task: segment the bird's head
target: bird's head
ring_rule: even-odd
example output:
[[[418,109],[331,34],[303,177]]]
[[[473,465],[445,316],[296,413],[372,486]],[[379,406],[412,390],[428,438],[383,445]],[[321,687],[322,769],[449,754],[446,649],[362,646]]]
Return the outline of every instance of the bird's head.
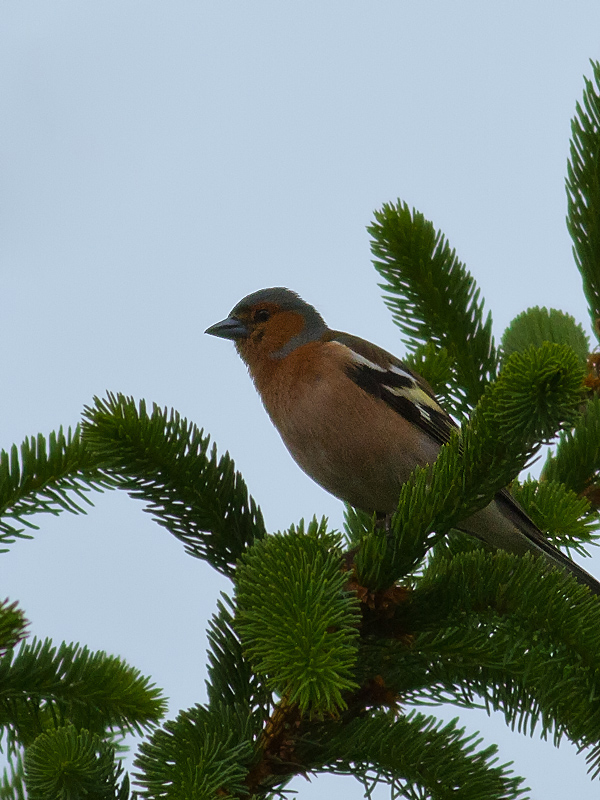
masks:
[[[251,367],[259,359],[280,360],[298,347],[320,338],[327,330],[327,326],[319,313],[294,292],[284,287],[275,287],[260,290],[243,298],[232,310],[227,318],[209,327],[205,333],[234,341],[242,359]]]

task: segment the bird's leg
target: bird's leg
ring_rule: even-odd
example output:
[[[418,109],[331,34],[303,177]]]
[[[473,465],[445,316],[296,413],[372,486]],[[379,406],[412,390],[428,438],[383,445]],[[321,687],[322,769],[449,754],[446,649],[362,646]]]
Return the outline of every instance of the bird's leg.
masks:
[[[384,532],[389,537],[391,534],[391,525],[392,513],[376,512],[375,530],[380,530]]]
[[[374,531],[383,533],[389,540],[392,536],[391,525],[392,513],[376,512],[376,517],[374,525]],[[354,565],[354,558],[359,549],[360,545],[356,545],[344,554],[344,562],[346,571],[351,571]]]

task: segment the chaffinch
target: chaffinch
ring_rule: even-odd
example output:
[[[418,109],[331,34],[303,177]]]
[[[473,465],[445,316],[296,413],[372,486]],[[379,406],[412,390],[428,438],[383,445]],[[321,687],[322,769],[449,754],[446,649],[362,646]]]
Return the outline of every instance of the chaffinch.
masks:
[[[429,385],[407,365],[379,347],[353,335],[329,329],[319,312],[289,289],[280,287],[260,290],[242,299],[225,319],[207,328],[206,333],[234,341],[269,415],[294,460],[315,481],[339,499],[370,513],[390,514],[396,510],[400,489],[416,465],[432,463],[456,424],[438,403]],[[596,594],[600,594],[600,583],[547,541],[545,537],[505,489],[488,506],[461,523],[461,529],[494,546],[519,554],[532,552],[569,571]]]

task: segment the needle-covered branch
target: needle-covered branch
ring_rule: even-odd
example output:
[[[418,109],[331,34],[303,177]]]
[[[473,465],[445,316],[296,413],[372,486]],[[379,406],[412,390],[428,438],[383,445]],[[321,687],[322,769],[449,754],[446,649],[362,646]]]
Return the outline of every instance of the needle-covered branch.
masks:
[[[571,550],[584,556],[589,556],[585,544],[597,544],[600,539],[600,525],[597,515],[593,511],[590,502],[584,497],[578,495],[562,483],[556,481],[527,479],[522,485],[515,481],[511,487],[511,494],[536,524],[556,546],[565,548],[568,555]]]
[[[377,668],[390,691],[396,691],[401,699],[408,703],[450,702],[470,709],[480,704],[503,712],[509,726],[531,734],[540,726],[542,735],[553,731],[556,742],[564,735],[585,751],[593,776],[600,774],[600,671],[600,607],[596,597],[566,573],[548,568],[539,558],[515,556],[501,551],[493,554],[478,550],[433,559],[386,628],[386,638],[366,640],[360,651],[358,681],[362,681]],[[414,632],[409,647],[403,640],[407,630]]]
[[[86,730],[78,730],[74,725],[67,725],[41,735],[26,751],[24,763],[28,800],[54,800],[60,798],[92,798],[96,800],[129,800],[129,776],[122,777],[123,767],[117,760],[114,748],[99,736]]]
[[[515,352],[523,352],[532,346],[541,347],[546,341],[570,346],[579,358],[581,365],[585,367],[590,350],[590,342],[582,327],[571,315],[559,310],[536,306],[528,309],[515,317],[504,332],[502,338],[501,354],[503,363]]]
[[[106,471],[133,497],[146,501],[148,510],[156,521],[183,542],[187,553],[206,560],[224,574],[231,576],[238,558],[251,543],[265,535],[265,527],[260,509],[248,492],[246,485],[228,453],[218,459],[215,445],[210,448],[210,437],[174,411],[169,412],[154,405],[150,414],[143,399],[137,407],[134,399],[110,393],[104,401],[98,398],[84,411],[83,434],[85,442]]]
[[[8,649],[15,647],[19,641],[25,638],[26,634],[27,621],[22,610],[18,606],[16,602],[11,602],[7,599],[0,602],[0,658],[4,655]]]
[[[0,728],[7,730],[12,741],[24,746],[30,745],[40,733],[68,722],[102,735],[107,730],[140,733],[154,725],[164,713],[166,705],[159,690],[137,670],[116,657],[100,652],[90,652],[87,648],[63,643],[56,649],[49,640],[22,644],[18,650],[8,652],[0,661]]]
[[[573,251],[576,264],[581,274],[584,292],[588,302],[590,316],[596,336],[600,337],[600,156],[600,63],[592,61],[593,78],[584,78],[585,84],[582,102],[576,104],[576,113],[571,124],[572,134],[566,184],[568,204],[567,226],[573,240]]]
[[[371,247],[375,258],[374,265],[386,282],[382,286],[386,294],[384,298],[412,353],[430,342],[452,359],[451,395],[454,399],[450,409],[462,417],[476,404],[486,385],[496,374],[496,353],[493,340],[491,315],[484,316],[483,304],[479,298],[479,291],[472,276],[458,259],[443,235],[435,230],[433,224],[416,211],[411,212],[407,205],[399,201],[396,205],[386,204],[375,215],[375,220],[368,230],[373,239]]]
[[[332,714],[345,707],[344,694],[357,686],[352,678],[357,649],[358,625],[358,604],[356,599],[345,587],[348,577],[341,571],[342,559],[338,536],[326,533],[325,526],[312,522],[305,534],[302,526],[285,534],[275,534],[256,544],[243,558],[237,574],[237,604],[236,627],[249,660],[260,675],[264,676],[270,689],[287,698],[288,704],[297,704],[301,712],[312,715]]]
[[[49,513],[56,515],[63,511],[74,513],[86,513],[81,503],[92,505],[88,495],[91,489],[99,491],[103,488],[112,488],[114,482],[99,469],[94,456],[82,440],[79,425],[72,434],[70,428],[65,436],[62,428],[50,434],[47,442],[42,434],[25,439],[20,448],[13,444],[10,453],[0,450],[0,545],[13,543],[16,537],[31,538],[20,525],[37,530],[38,526],[30,520],[31,516],[41,513]]]
[[[444,724],[433,717],[414,712],[394,719],[387,714],[375,711],[372,716],[353,720],[350,724],[326,723],[312,731],[305,744],[300,743],[299,752],[311,763],[322,759],[322,770],[339,774],[352,774],[366,787],[374,788],[378,783],[391,787],[393,797],[402,797],[414,800],[425,797],[435,800],[449,800],[454,797],[463,797],[469,800],[516,800],[525,796],[521,778],[515,777],[508,765],[498,765],[497,749],[494,745],[480,750],[482,741],[476,734],[466,735],[464,729],[457,726],[457,720]]]
[[[543,470],[543,480],[560,482],[578,494],[593,490],[600,482],[600,398],[592,398],[586,404],[581,415],[577,418],[572,428],[561,433],[555,453],[549,455]]]

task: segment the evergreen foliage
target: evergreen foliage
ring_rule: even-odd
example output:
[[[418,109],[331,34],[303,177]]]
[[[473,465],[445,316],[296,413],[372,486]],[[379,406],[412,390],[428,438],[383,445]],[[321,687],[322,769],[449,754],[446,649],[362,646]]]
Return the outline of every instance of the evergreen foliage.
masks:
[[[247,794],[245,779],[254,758],[251,736],[251,728],[244,714],[239,714],[229,706],[224,705],[210,710],[199,706],[180,713],[176,720],[167,722],[163,729],[156,731],[149,742],[142,743],[136,765],[141,771],[139,775],[140,783],[144,788],[144,797],[154,800],[193,800],[223,796],[243,796]]]
[[[4,601],[0,601],[0,657],[6,652],[6,650],[13,647],[24,637],[27,624],[22,611],[18,607],[16,602],[11,602],[7,599]]]
[[[537,481],[530,478],[522,484],[516,482],[511,485],[511,493],[539,528],[544,531],[556,546],[565,548],[568,554],[570,549],[584,556],[589,555],[584,544],[596,544],[600,535],[598,531],[598,521],[587,499],[578,495],[564,484],[550,480]]]
[[[387,714],[379,712],[366,719],[356,719],[346,725],[335,723],[325,724],[316,729],[312,741],[302,745],[306,760],[321,759],[324,771],[355,775],[363,784],[368,795],[379,782],[391,786],[393,797],[404,797],[413,800],[429,797],[444,800],[457,797],[473,800],[505,799],[522,797],[524,792],[521,778],[512,777],[507,765],[497,766],[496,747],[491,746],[483,750],[476,750],[481,743],[476,734],[465,736],[463,729],[457,727],[457,719],[444,725],[433,717],[414,712],[394,718]]]
[[[217,602],[217,612],[209,624],[208,637],[210,648],[208,655],[208,673],[207,690],[209,702],[209,708],[220,707],[224,704],[233,707],[244,707],[255,719],[255,727],[259,731],[268,718],[272,699],[271,693],[266,687],[263,679],[256,674],[245,655],[238,633],[234,625],[235,606],[231,599],[223,594],[223,601]]]
[[[12,759],[9,759],[8,767],[3,770],[2,779],[0,783],[0,800],[26,800],[25,777],[23,761],[21,753],[17,752]]]
[[[430,679],[435,676],[445,691],[461,694],[466,706],[470,692],[482,697],[488,707],[502,710],[511,727],[532,734],[540,724],[543,737],[551,730],[557,743],[564,734],[586,752],[594,778],[600,774],[600,708],[597,664],[600,656],[600,611],[597,600],[570,576],[556,570],[549,570],[537,560],[504,553],[488,554],[479,551],[459,555],[452,559],[440,559],[431,564],[411,600],[420,619],[432,619],[443,601],[447,622],[418,635],[413,650],[415,656],[423,655],[429,663]],[[437,696],[432,684],[416,690],[421,699]],[[460,627],[456,622],[459,611],[464,616]]]
[[[590,349],[589,339],[582,327],[572,316],[556,309],[534,307],[528,309],[520,314],[512,321],[503,334],[501,352],[503,361],[514,352],[519,352],[533,345],[540,347],[546,342],[569,345],[579,358],[583,367],[586,364]]]
[[[228,453],[218,459],[215,445],[210,448],[210,437],[173,411],[169,413],[155,405],[149,415],[143,399],[137,408],[135,401],[122,395],[109,394],[106,400],[95,398],[94,405],[85,409],[83,427],[84,439],[103,468],[133,497],[145,500],[154,519],[181,540],[189,554],[207,560],[213,567],[231,577],[237,559],[256,538],[262,538],[266,533],[262,515]]]
[[[97,735],[85,730],[78,731],[73,725],[66,725],[50,732],[41,734],[26,751],[24,763],[28,800],[79,800],[84,797],[93,800],[125,800],[129,795],[129,783],[127,775],[120,786],[118,780],[123,770],[116,762],[114,750]]]
[[[14,444],[9,453],[0,450],[0,545],[14,543],[15,537],[30,538],[22,528],[16,527],[15,523],[34,530],[39,528],[27,518],[37,513],[51,513],[56,515],[64,510],[74,513],[86,513],[78,501],[92,505],[86,492],[112,486],[111,480],[98,469],[93,456],[82,440],[78,425],[72,434],[70,427],[65,437],[62,427],[48,436],[48,444],[42,434],[24,440],[19,450]]]
[[[600,397],[592,397],[585,406],[573,427],[562,432],[555,453],[550,453],[543,470],[544,480],[560,482],[579,495],[600,481]]]
[[[316,520],[267,536],[262,515],[228,454],[219,457],[207,434],[174,412],[111,393],[85,409],[82,428],[30,439],[0,456],[0,544],[9,544],[34,526],[35,513],[81,512],[91,489],[120,488],[144,502],[156,521],[177,537],[190,555],[204,559],[232,580],[231,598],[223,594],[209,627],[207,703],[184,711],[155,730],[166,704],[150,681],[118,658],[73,645],[27,640],[25,616],[13,601],[0,602],[0,734],[10,762],[0,784],[0,800],[134,800],[196,800],[282,797],[292,776],[329,772],[354,775],[370,797],[375,784],[388,784],[392,796],[417,800],[521,800],[527,795],[522,782],[473,734],[415,711],[416,706],[442,703],[500,711],[514,730],[573,741],[584,754],[593,780],[600,778],[600,599],[569,575],[539,559],[497,552],[454,529],[463,519],[484,507],[507,484],[538,526],[558,545],[581,553],[598,538],[600,495],[600,358],[588,355],[587,335],[568,314],[542,308],[527,309],[510,324],[497,353],[474,279],[432,223],[400,201],[377,212],[371,229],[376,268],[384,280],[385,300],[406,339],[410,361],[462,422],[433,465],[416,469],[402,489],[397,512],[385,521],[348,507],[344,537]],[[594,81],[586,81],[583,104],[577,107],[568,174],[569,226],[593,321],[600,319],[600,65],[593,63]],[[136,792],[120,768],[115,737],[129,731],[151,733],[136,755]],[[516,478],[543,446],[559,438],[539,480]]]
[[[581,274],[584,292],[588,302],[590,315],[596,336],[600,337],[598,322],[600,316],[600,230],[600,63],[592,61],[593,79],[586,78],[582,102],[576,104],[576,113],[571,124],[572,135],[566,182],[568,203],[567,226],[573,240],[573,252],[576,264]]]
[[[417,352],[424,344],[432,343],[439,349],[443,348],[453,361],[452,380],[449,385],[449,392],[453,402],[451,408],[459,417],[466,416],[477,401],[486,385],[496,374],[497,357],[493,339],[491,313],[484,319],[483,303],[479,303],[479,292],[473,279],[440,232],[419,212],[411,212],[406,203],[386,204],[375,215],[375,222],[367,229],[373,238],[372,245],[375,267],[386,282],[381,286],[386,293],[384,299],[402,333],[409,352]]]
[[[267,685],[290,704],[297,704],[302,714],[317,716],[333,714],[347,706],[343,695],[357,686],[352,677],[357,651],[358,626],[356,597],[346,589],[347,578],[341,569],[342,556],[340,537],[327,533],[325,520],[319,525],[315,519],[305,533],[303,524],[284,535],[276,534],[257,543],[243,558],[236,577],[238,610],[237,625],[245,652],[259,675],[265,676]]]
[[[8,651],[0,661],[0,728],[6,730],[11,743],[27,747],[43,732],[57,724],[72,723],[79,729],[84,728],[95,733],[103,733],[107,730],[141,733],[161,717],[165,710],[165,702],[156,688],[136,670],[116,657],[75,645],[63,644],[56,648],[49,639],[43,642],[34,640],[17,649]]]

